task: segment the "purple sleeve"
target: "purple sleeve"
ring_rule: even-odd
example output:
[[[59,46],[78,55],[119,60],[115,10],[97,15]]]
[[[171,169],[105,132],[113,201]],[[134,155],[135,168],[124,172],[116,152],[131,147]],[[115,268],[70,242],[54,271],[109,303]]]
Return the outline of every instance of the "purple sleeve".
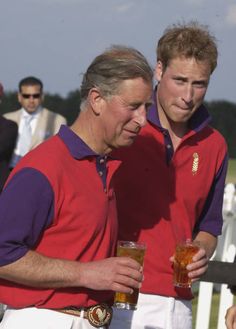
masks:
[[[15,174],[9,181],[7,185],[1,194],[0,199],[0,225],[1,229],[0,238],[0,266],[2,266],[13,262],[25,255],[28,250],[33,249],[35,245],[38,241],[41,234],[52,222],[54,211],[54,195],[50,184],[46,177],[40,172],[32,168],[24,168]]]
[[[226,155],[218,172],[213,183],[212,187],[205,204],[204,209],[200,218],[198,221],[194,231],[197,233],[200,231],[204,231],[216,236],[220,235],[222,230],[223,220],[222,211],[225,180],[226,175],[227,171],[228,159],[228,155]]]

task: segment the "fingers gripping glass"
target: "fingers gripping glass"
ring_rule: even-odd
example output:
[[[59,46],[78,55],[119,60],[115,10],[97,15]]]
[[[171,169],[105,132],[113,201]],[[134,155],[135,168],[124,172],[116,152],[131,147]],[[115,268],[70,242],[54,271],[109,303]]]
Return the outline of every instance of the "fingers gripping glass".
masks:
[[[118,241],[117,250],[117,256],[129,257],[135,259],[139,264],[143,266],[145,251],[146,251],[146,247],[145,243],[141,242],[125,241]],[[117,308],[125,309],[129,310],[133,310],[137,308],[137,304],[139,293],[139,289],[134,289],[134,290],[133,294],[116,292],[115,296],[114,305]]]
[[[40,93],[35,93],[37,94],[21,94],[23,98],[28,99],[32,97],[34,99],[38,99],[42,96],[41,95]]]

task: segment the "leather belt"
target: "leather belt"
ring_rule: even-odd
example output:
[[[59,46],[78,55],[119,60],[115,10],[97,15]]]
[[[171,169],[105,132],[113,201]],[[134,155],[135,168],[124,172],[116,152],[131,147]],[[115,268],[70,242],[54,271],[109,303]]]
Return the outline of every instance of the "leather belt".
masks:
[[[75,316],[82,317],[88,320],[90,324],[96,328],[98,328],[104,326],[108,327],[111,321],[113,312],[111,307],[104,303],[100,304],[99,304],[91,306],[92,307],[79,308],[71,306],[60,309],[55,309],[55,311],[58,311],[67,314]]]

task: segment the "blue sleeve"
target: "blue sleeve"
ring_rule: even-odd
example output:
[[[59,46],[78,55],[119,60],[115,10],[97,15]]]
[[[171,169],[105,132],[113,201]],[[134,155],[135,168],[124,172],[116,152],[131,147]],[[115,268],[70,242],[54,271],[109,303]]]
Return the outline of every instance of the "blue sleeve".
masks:
[[[228,159],[228,155],[226,155],[216,176],[207,199],[201,216],[196,225],[194,232],[195,234],[200,231],[204,231],[216,236],[220,235],[222,230],[223,220],[222,211],[224,191],[225,181],[227,171]]]
[[[33,249],[39,240],[42,233],[52,222],[54,214],[54,194],[51,186],[47,178],[40,172],[32,168],[24,168],[18,172],[11,178],[0,196],[0,225],[1,229],[0,238],[0,266],[8,264],[13,262],[25,255],[28,250]]]

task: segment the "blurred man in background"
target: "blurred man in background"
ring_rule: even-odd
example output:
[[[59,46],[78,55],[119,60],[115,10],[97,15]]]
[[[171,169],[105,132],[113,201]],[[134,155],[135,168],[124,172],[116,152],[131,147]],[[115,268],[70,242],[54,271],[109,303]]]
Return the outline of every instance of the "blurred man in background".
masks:
[[[5,118],[15,121],[19,125],[18,136],[16,145],[13,156],[10,163],[10,167],[13,169],[20,159],[29,151],[51,136],[57,133],[61,125],[66,123],[66,119],[62,116],[47,109],[42,106],[44,97],[43,90],[43,85],[42,81],[35,77],[29,77],[22,79],[19,83],[18,100],[22,107],[16,111],[4,114]]]

